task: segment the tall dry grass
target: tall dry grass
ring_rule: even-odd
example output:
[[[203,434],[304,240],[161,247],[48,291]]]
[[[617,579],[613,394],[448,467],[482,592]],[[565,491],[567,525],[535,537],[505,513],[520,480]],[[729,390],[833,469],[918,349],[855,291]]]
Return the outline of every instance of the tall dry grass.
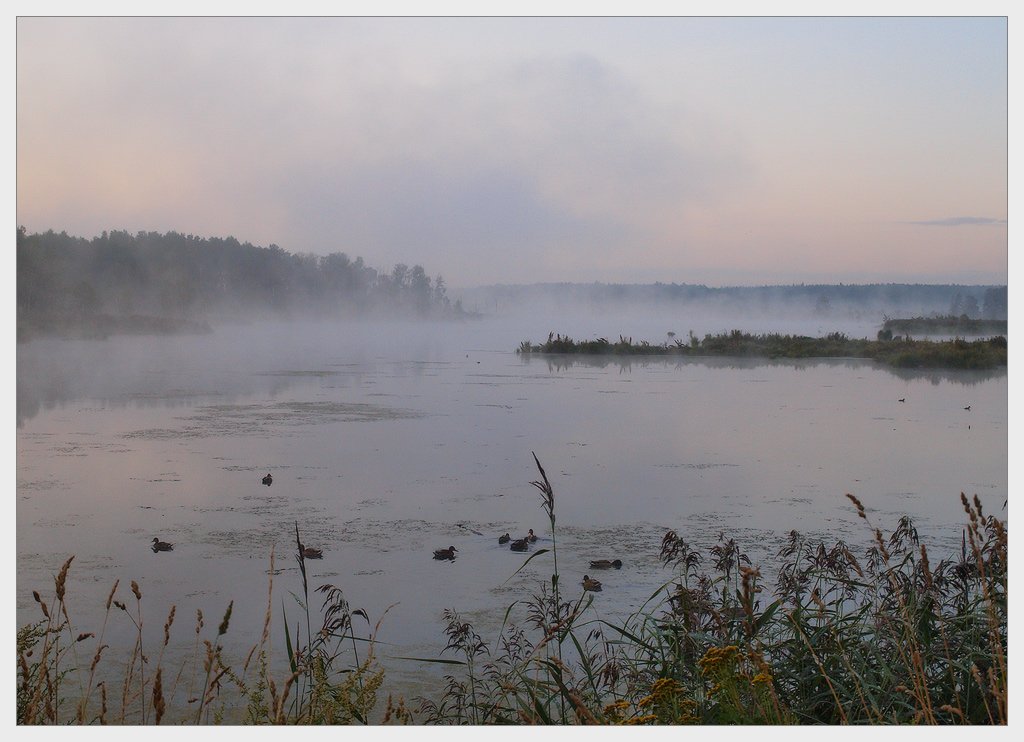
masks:
[[[960,494],[967,519],[961,552],[933,565],[912,521],[903,517],[888,535],[872,524],[860,499],[847,495],[868,529],[873,544],[859,557],[847,543],[812,543],[793,531],[776,558],[777,583],[770,594],[739,544],[724,537],[704,555],[670,530],[662,541],[660,558],[675,574],[641,611],[616,624],[590,616],[585,592],[551,625],[550,594],[545,583],[529,601],[526,626],[508,625],[494,642],[484,642],[467,623],[451,633],[455,612],[449,612],[449,649],[475,660],[462,665],[474,673],[471,691],[456,672],[449,675],[441,697],[421,702],[424,723],[543,724],[1007,724],[1007,533],[1004,521],[983,513],[980,500]],[[552,642],[572,649],[572,660],[542,651]]]
[[[323,724],[368,723],[384,676],[374,650],[376,626],[366,635],[355,630],[353,618],[368,620],[365,611],[350,609],[340,589],[327,584],[313,591],[323,597],[315,631],[303,550],[296,524],[297,559],[302,580],[302,599],[297,601],[306,629],[290,628],[288,613],[282,605],[287,670],[274,675],[270,644],[274,599],[275,553],[270,554],[267,602],[262,634],[242,660],[228,659],[222,642],[229,629],[234,604],[230,602],[214,632],[208,629],[202,611],[197,611],[189,654],[175,666],[169,664],[164,653],[171,642],[177,607],[172,607],[163,625],[155,652],[150,648],[153,638],[143,619],[143,593],[133,580],[129,603],[120,600],[118,581],[109,592],[99,635],[75,632],[66,599],[71,557],[56,575],[53,598],[45,601],[37,591],[33,594],[43,619],[19,629],[17,639],[18,674],[16,711],[18,724],[213,724],[226,722],[252,724]],[[110,648],[103,640],[109,620],[116,612],[124,615],[135,628],[135,642],[125,659],[109,660]],[[390,717],[402,723],[410,717],[401,698],[396,707],[390,699]]]

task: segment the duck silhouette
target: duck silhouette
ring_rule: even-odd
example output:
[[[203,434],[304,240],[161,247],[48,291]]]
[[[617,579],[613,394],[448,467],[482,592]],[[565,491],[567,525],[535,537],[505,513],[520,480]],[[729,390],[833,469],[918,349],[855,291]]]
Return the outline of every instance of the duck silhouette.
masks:
[[[262,478],[262,483],[268,487],[272,485],[272,476],[269,472],[265,477]]]
[[[524,552],[528,550],[528,539],[524,537],[525,538],[514,540],[510,545],[511,551]]]
[[[532,543],[537,541],[538,537],[534,533],[532,528],[528,530],[527,540]]]
[[[455,553],[457,550],[454,546],[450,546],[446,549],[438,549],[433,551],[433,558],[439,560],[446,560],[453,561],[455,558]]]
[[[592,592],[602,591],[602,587],[601,582],[586,575],[585,574],[582,583],[584,591],[594,591]]]
[[[152,545],[151,547],[154,552],[165,551],[173,551],[173,544],[166,542],[161,541],[158,537],[154,537],[152,541]]]
[[[304,559],[322,559],[322,550],[311,547],[303,547],[302,551],[302,555]]]
[[[618,558],[612,561],[608,560],[594,560],[589,562],[591,568],[598,569],[608,569],[612,568],[619,569],[622,567],[622,562]]]
[[[505,534],[499,537],[498,542],[499,544],[503,544],[508,543],[511,539],[510,535],[507,531]]]

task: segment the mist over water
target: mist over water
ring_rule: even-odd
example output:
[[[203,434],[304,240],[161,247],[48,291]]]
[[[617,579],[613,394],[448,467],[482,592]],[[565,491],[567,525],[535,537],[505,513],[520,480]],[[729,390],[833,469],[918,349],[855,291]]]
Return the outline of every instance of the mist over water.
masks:
[[[616,312],[520,307],[501,315],[463,322],[383,321],[223,325],[207,336],[115,337],[105,341],[38,340],[18,347],[17,522],[19,626],[37,617],[31,591],[52,589],[52,574],[74,553],[68,592],[78,630],[96,630],[112,582],[138,580],[155,637],[171,604],[178,605],[181,642],[198,607],[214,625],[230,600],[235,600],[228,645],[243,654],[258,640],[266,611],[270,552],[275,551],[273,644],[282,655],[281,606],[294,619],[301,584],[293,554],[296,521],[306,544],[324,550],[323,561],[308,562],[311,588],[328,582],[342,588],[349,603],[379,620],[389,683],[414,696],[435,669],[387,657],[437,657],[445,643],[440,611],[453,607],[491,640],[511,603],[528,598],[552,572],[544,555],[516,574],[525,557],[497,544],[498,535],[534,529],[550,545],[531,452],[536,452],[554,486],[562,583],[575,590],[591,559],[623,559],[623,569],[602,576],[605,588],[595,601],[598,616],[612,618],[638,609],[671,574],[657,562],[660,539],[671,528],[696,547],[707,549],[725,532],[766,572],[789,531],[865,546],[872,536],[843,495],[853,493],[865,504],[874,525],[890,531],[903,513],[913,516],[935,562],[958,549],[962,519],[959,492],[979,495],[987,512],[1000,513],[1007,496],[1007,381],[1006,372],[898,372],[858,360],[784,362],[724,359],[521,357],[513,352],[522,340],[542,341],[552,331],[582,339],[622,335],[655,342],[734,329],[873,337],[879,326],[874,317],[734,317],[637,307]],[[117,615],[107,637],[127,647],[135,630]],[[459,557],[452,563],[431,560],[432,549],[456,545]],[[150,553],[153,536],[175,543],[173,553]],[[259,482],[270,471],[275,481],[269,489]]]

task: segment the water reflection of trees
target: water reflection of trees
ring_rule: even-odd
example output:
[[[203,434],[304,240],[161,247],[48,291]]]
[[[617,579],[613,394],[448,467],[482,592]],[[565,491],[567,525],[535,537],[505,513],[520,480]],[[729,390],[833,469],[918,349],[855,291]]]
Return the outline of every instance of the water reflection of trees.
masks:
[[[718,357],[698,357],[678,358],[599,355],[566,354],[542,356],[550,372],[565,372],[575,367],[604,369],[610,366],[615,367],[622,373],[630,373],[634,366],[641,368],[655,367],[681,369],[692,366],[701,366],[714,369],[738,370],[764,368],[788,368],[799,371],[822,366],[855,369],[867,368],[883,371],[905,381],[926,380],[935,385],[945,382],[971,386],[1006,377],[1006,368],[983,370],[955,370],[894,368],[866,359],[781,359]],[[519,357],[524,365],[541,359],[522,353]]]

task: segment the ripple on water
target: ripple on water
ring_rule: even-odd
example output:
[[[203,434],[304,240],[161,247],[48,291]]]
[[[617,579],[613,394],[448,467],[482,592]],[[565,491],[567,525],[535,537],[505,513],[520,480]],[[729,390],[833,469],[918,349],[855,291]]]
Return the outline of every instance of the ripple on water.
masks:
[[[740,464],[728,463],[720,463],[702,462],[694,463],[688,462],[686,463],[654,464],[654,468],[677,468],[697,470],[702,470],[718,468],[738,467]]]
[[[182,421],[182,426],[175,428],[152,428],[128,432],[122,437],[155,440],[198,438],[212,436],[266,436],[279,433],[278,429],[285,426],[313,426],[341,422],[368,422],[417,418],[425,416],[422,412],[400,408],[393,408],[365,403],[317,402],[289,401],[270,404],[228,405],[214,405],[197,408],[195,415],[175,419]]]
[[[70,489],[69,485],[64,482],[54,479],[48,479],[26,480],[18,480],[16,487],[19,492],[43,491],[56,490],[65,490]]]

